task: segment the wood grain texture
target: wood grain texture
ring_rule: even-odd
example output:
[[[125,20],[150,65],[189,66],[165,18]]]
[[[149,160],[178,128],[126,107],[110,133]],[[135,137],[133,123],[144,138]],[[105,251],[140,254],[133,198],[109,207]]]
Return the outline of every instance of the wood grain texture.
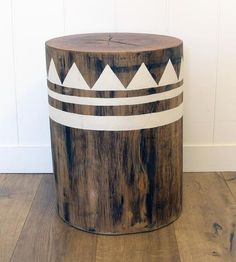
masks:
[[[172,222],[180,215],[182,202],[182,123],[182,115],[162,126],[147,129],[124,131],[123,122],[121,129],[109,129],[110,131],[100,131],[83,128],[87,119],[81,120],[83,126],[78,125],[82,129],[69,127],[69,122],[61,122],[56,118],[51,117],[50,123],[54,172],[57,190],[57,197],[59,214],[66,222],[80,229],[95,233],[112,234],[119,234],[149,231],[159,228]],[[90,88],[97,82],[104,68],[108,65],[125,87],[118,91],[95,91],[91,89],[91,97],[121,98],[130,97],[137,94],[148,95],[175,89],[182,85],[182,80],[178,81],[183,53],[182,41],[171,37],[143,34],[131,34],[114,33],[70,36],[49,40],[46,45],[47,68],[53,59],[53,73],[58,82],[63,82],[74,62]],[[117,122],[121,116],[143,115],[149,119],[149,113],[162,112],[176,108],[183,102],[183,95],[179,93],[169,99],[132,105],[91,106],[59,101],[59,97],[49,98],[49,104],[59,112],[64,111],[68,112],[67,117],[79,115],[99,116],[98,123],[103,118],[105,125],[109,125],[107,116],[117,116]],[[159,89],[150,87],[145,90],[124,90],[144,62],[150,82],[157,85],[166,69],[167,63],[177,81],[172,85],[167,84]],[[49,89],[62,94],[75,95],[79,97],[84,94],[89,97],[89,90],[73,90],[49,83]]]
[[[167,36],[152,34],[123,33],[117,33],[113,32],[111,33],[99,33],[87,34],[73,35],[62,37],[55,38],[50,40],[46,42],[46,45],[51,46],[56,49],[67,50],[78,52],[106,52],[142,52],[175,47],[182,44],[182,41],[178,38]]]
[[[236,172],[223,172],[222,175],[224,178],[227,184],[235,199],[236,199]]]
[[[231,190],[234,186],[235,173],[226,172],[222,174],[205,173],[184,174],[184,201],[183,216],[173,224],[156,231],[142,234],[136,234],[117,236],[104,236],[87,233],[65,225],[57,215],[56,208],[54,179],[52,175],[43,175],[42,179],[26,221],[20,235],[11,261],[22,262],[42,261],[47,262],[69,262],[73,261],[84,262],[134,262],[166,261],[183,262],[206,262],[232,262],[236,261],[234,224],[235,224],[236,201],[225,182],[231,183]],[[15,242],[9,242],[9,237],[15,233],[13,225],[17,217],[15,212],[9,212],[8,219],[11,224],[7,232],[1,236],[1,261],[10,261],[3,258],[8,256],[9,249],[3,247],[13,244],[12,251],[15,246]],[[32,180],[38,181],[37,175],[24,175],[24,192],[31,192]],[[22,182],[21,174],[11,180],[10,175],[0,175],[0,184],[8,179],[8,188],[14,189],[18,176]],[[19,200],[17,208],[21,210],[26,203]],[[0,229],[7,223],[1,220]],[[1,199],[0,204],[2,209],[3,204]]]
[[[174,224],[181,260],[181,261],[185,262],[224,261],[235,261],[236,257],[235,240],[234,236],[235,232],[236,214],[236,205],[235,200],[231,194],[223,178],[220,174],[212,173],[207,173],[203,174],[197,173],[192,173],[184,175],[184,212],[180,219]]]
[[[176,219],[181,212],[182,190],[182,140],[178,139],[182,124],[181,120],[166,126],[157,128],[133,131],[122,131],[118,132],[108,131],[92,131],[69,128],[51,121],[51,130],[54,171],[58,193],[59,214],[68,222],[91,232],[115,233],[126,232],[147,231],[158,227]],[[72,143],[72,137],[75,138]],[[180,154],[173,153],[180,152]]]
[[[171,225],[156,231],[143,234],[139,234],[116,236],[98,236],[97,241],[96,262],[109,262],[111,261],[118,262],[124,261],[122,262],[152,262],[157,261],[174,262],[179,262],[180,258],[178,249],[173,225]]]
[[[30,212],[21,235],[18,241],[12,260],[16,262],[29,262],[36,261],[53,262],[66,261],[70,262],[72,261],[85,262],[95,261],[96,249],[96,235],[90,234],[76,230],[62,222],[56,213],[55,189],[54,180],[52,175],[44,175],[41,182],[37,193]]]
[[[69,37],[56,38],[46,42],[46,53],[47,67],[48,69],[52,57],[54,61],[60,79],[62,83],[74,62],[90,87],[94,85],[107,64],[111,67],[112,70],[126,88],[143,62],[145,64],[155,81],[158,83],[170,58],[176,72],[179,76],[181,59],[183,56],[183,48],[182,41],[176,38],[146,34],[132,34],[112,33],[111,35],[107,34],[91,34],[88,41],[87,35],[76,35]],[[113,41],[109,40],[109,36],[113,38]]]
[[[7,175],[1,174],[0,177],[0,261],[2,262],[9,261],[11,257],[24,224],[30,209],[33,200],[41,179],[41,175],[36,176],[32,175],[28,175],[14,174]]]
[[[54,262],[69,262],[74,261],[83,262],[120,261],[128,262],[135,261],[139,262],[160,261],[180,261],[173,226],[166,227],[158,231],[140,235],[136,234],[132,235],[114,236],[100,236],[80,231],[66,225],[59,219],[56,213],[56,208],[54,182],[53,176],[45,175],[42,180],[23,230],[17,244],[12,261],[17,262],[30,262],[35,261]]]

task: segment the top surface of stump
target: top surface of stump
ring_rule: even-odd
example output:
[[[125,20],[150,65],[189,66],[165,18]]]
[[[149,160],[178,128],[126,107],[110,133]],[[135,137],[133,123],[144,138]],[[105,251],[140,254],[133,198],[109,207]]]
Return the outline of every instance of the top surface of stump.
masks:
[[[81,52],[138,52],[147,51],[158,50],[176,47],[182,44],[182,41],[179,39],[174,37],[159,35],[151,34],[129,33],[95,33],[91,34],[83,34],[71,35],[52,39],[46,42],[46,45],[50,47],[62,50]]]

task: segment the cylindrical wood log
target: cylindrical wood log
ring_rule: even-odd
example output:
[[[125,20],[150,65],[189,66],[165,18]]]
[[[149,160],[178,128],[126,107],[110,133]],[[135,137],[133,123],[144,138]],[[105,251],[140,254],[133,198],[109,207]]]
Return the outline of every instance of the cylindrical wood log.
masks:
[[[134,233],[154,230],[173,222],[180,215],[182,204],[182,123],[183,101],[183,58],[182,41],[176,38],[149,34],[115,33],[100,33],[67,36],[53,39],[46,42],[46,54],[48,78],[49,107],[53,164],[57,193],[58,212],[61,218],[67,223],[75,227],[89,232],[105,234],[119,234]]]

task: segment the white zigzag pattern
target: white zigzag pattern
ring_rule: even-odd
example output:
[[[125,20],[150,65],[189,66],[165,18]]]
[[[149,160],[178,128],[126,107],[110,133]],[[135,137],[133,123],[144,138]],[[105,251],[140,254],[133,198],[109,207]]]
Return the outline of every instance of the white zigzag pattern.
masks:
[[[167,64],[159,83],[156,83],[151,74],[143,62],[140,67],[129,84],[126,89],[121,82],[112,70],[108,64],[106,66],[98,79],[92,88],[94,90],[136,90],[148,88],[168,85],[176,83],[183,79],[183,59],[182,57],[179,78],[177,76],[170,58]],[[48,72],[48,80],[52,83],[63,86],[72,88],[90,90],[88,85],[77,67],[74,62],[71,67],[66,77],[62,84],[61,82],[56,69],[53,59],[51,60]]]

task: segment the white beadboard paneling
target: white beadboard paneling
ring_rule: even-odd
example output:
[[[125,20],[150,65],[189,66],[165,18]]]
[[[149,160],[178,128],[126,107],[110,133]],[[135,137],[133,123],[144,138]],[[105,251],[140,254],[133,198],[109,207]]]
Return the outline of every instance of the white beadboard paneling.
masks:
[[[184,43],[185,57],[185,93],[184,97],[185,101],[185,116],[186,126],[195,126],[198,131],[195,135],[191,134],[191,128],[185,130],[185,133],[188,138],[193,137],[193,141],[187,141],[193,144],[200,142],[202,140],[212,144],[213,136],[214,108],[215,98],[216,77],[217,67],[218,37],[218,1],[212,0],[207,1],[203,0],[196,1],[182,0],[169,0],[169,20],[169,30],[170,34],[178,36],[183,39]],[[201,123],[213,127],[208,129],[201,129]],[[196,126],[200,123],[198,127]]]
[[[1,2],[0,15],[0,34],[2,38],[0,42],[1,55],[0,56],[1,61],[0,65],[1,79],[0,89],[1,93],[0,114],[0,121],[1,125],[0,132],[0,144],[13,144],[18,143],[17,132],[17,116],[15,100],[14,74],[13,53],[13,43],[11,27],[12,27],[11,18],[11,2],[6,0]]]
[[[167,34],[167,20],[168,22],[167,16],[168,12],[167,11],[167,0],[145,0],[147,1],[141,0],[115,0],[115,27],[117,31],[130,32],[141,32],[163,34]]]
[[[24,0],[19,1],[13,0],[13,20],[14,46],[16,77],[17,101],[19,128],[19,138],[20,144],[28,145],[37,144],[49,144],[49,138],[48,111],[47,100],[46,74],[44,42],[48,39],[63,34],[63,0],[50,0],[52,1],[42,0],[38,1]]]
[[[235,12],[236,4],[234,0],[223,1],[221,0],[220,11],[220,24],[219,51],[218,72],[218,76],[216,98],[215,119],[214,142],[217,143],[227,142],[228,143],[236,143],[236,75],[236,25]]]
[[[113,21],[114,13],[114,9],[113,0],[88,0],[84,1],[80,0],[81,1],[75,0],[64,0],[65,28],[65,34],[74,34],[81,33],[114,31]]]
[[[235,15],[236,1],[208,0],[191,1],[187,0],[100,0],[52,0],[48,1],[12,0],[3,0],[1,4],[0,17],[1,26],[0,31],[4,41],[0,41],[1,55],[1,61],[0,70],[1,74],[0,133],[0,172],[52,172],[49,130],[44,42],[48,39],[65,34],[110,31],[142,32],[173,35],[184,39],[185,62],[184,121],[184,171],[236,171],[236,82],[235,78],[236,64],[236,22]]]
[[[223,143],[227,144],[236,143],[236,121],[217,121],[215,124],[214,133],[214,137],[215,143]],[[236,161],[236,154],[235,156],[235,163]],[[236,115],[236,110],[235,113]]]
[[[187,144],[192,144],[194,140],[194,144],[209,144],[209,140],[210,142],[212,138],[212,133],[208,131],[211,130],[212,130],[214,125],[213,123],[204,122],[200,122],[186,121],[185,116],[184,119],[183,132],[184,140],[184,144],[189,145]],[[202,136],[198,135],[200,134],[204,134]]]

